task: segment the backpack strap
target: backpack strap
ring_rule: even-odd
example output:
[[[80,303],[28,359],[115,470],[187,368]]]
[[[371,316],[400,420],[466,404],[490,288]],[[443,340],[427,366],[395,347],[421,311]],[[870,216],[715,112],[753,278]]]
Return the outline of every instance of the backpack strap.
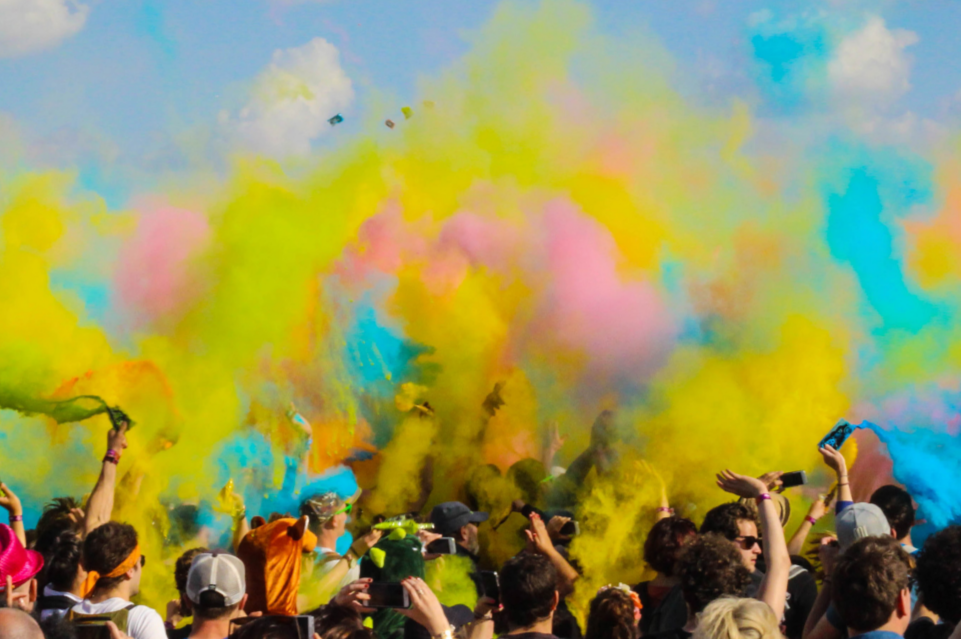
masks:
[[[134,608],[135,604],[131,603],[121,609],[110,613],[88,614],[78,613],[71,609],[66,618],[77,626],[105,626],[107,621],[112,621],[122,633],[127,633],[129,614],[130,610]]]

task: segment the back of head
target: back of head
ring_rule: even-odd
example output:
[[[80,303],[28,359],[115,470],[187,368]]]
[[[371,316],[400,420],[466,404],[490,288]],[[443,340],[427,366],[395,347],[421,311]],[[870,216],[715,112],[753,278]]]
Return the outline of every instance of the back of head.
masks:
[[[60,535],[65,531],[74,530],[75,522],[71,517],[71,510],[80,508],[80,504],[74,497],[57,497],[46,505],[36,527],[37,539],[35,549],[45,555],[53,546]]]
[[[200,547],[191,549],[184,552],[176,561],[174,575],[176,589],[182,596],[186,591],[187,578],[194,558],[198,555],[211,552],[208,549]]]
[[[0,639],[44,639],[44,636],[39,625],[30,615],[16,608],[0,608]]]
[[[738,522],[743,520],[750,521],[756,521],[755,514],[746,506],[738,502],[732,502],[720,505],[708,511],[700,529],[701,534],[713,533],[730,540],[736,539],[740,534]]]
[[[700,536],[685,546],[679,555],[675,571],[680,580],[684,598],[693,613],[699,613],[714,600],[726,596],[740,596],[750,582],[750,573],[743,563],[740,553],[727,539],[716,534],[710,533]]]
[[[728,597],[722,597],[709,604],[700,615],[697,628],[694,633],[694,639],[782,639],[778,621],[770,607],[765,603],[755,599]]]
[[[98,527],[89,533],[83,543],[83,568],[88,571],[95,571],[101,575],[106,575],[122,564],[131,554],[138,544],[138,538],[135,529],[128,524],[110,521]],[[112,588],[125,579],[123,575],[113,578],[101,577],[97,583],[97,588],[108,589]]]
[[[961,622],[961,526],[951,526],[931,535],[925,542],[923,547],[917,555],[915,574],[918,587],[922,595],[925,606],[938,615],[945,621],[955,625]]]
[[[902,592],[909,588],[911,564],[909,556],[893,537],[866,537],[855,542],[841,554],[833,575],[834,584],[833,603],[846,626],[860,633],[872,631],[887,623],[896,609]]]
[[[194,618],[204,620],[219,620],[231,617],[243,603],[246,591],[246,576],[244,563],[235,556],[226,553],[214,552],[197,554],[192,560],[185,584],[185,592],[192,605]]]
[[[869,501],[881,509],[890,525],[894,529],[898,539],[903,539],[908,535],[915,522],[915,511],[910,493],[895,485],[886,485],[877,489],[872,495]]]
[[[557,573],[552,563],[543,555],[522,553],[506,562],[499,573],[501,600],[508,624],[512,629],[528,627],[549,617],[554,609],[557,586]]]
[[[241,628],[231,635],[231,639],[305,639],[300,633],[295,618],[290,616],[271,615],[265,616],[245,624]]]
[[[81,562],[82,548],[82,542],[79,536],[71,530],[66,530],[59,535],[52,546],[45,555],[46,577],[50,586],[55,590],[62,592],[71,591],[77,576]]]
[[[628,594],[616,588],[607,588],[595,596],[591,603],[584,639],[637,639],[639,631],[635,617],[635,609],[634,602]]]
[[[667,576],[673,576],[677,557],[683,545],[695,537],[697,532],[696,526],[688,519],[672,516],[660,520],[654,525],[649,533],[644,545],[644,560],[654,570]]]

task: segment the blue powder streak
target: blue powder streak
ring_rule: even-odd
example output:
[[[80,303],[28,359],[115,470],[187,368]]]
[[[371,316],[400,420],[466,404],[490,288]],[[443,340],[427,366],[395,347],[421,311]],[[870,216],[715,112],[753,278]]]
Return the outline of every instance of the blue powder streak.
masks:
[[[886,446],[893,463],[893,474],[896,480],[905,486],[919,506],[919,518],[924,518],[938,529],[961,522],[961,484],[958,480],[961,475],[961,444],[958,437],[943,433],[920,429],[913,432],[905,432],[898,430],[887,430],[865,420],[857,428],[872,430]]]

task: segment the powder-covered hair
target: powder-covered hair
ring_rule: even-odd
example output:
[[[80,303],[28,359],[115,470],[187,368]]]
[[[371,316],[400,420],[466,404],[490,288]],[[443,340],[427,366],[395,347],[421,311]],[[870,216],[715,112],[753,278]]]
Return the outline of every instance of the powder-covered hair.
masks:
[[[697,627],[694,632],[693,639],[782,639],[778,621],[770,607],[765,603],[755,599],[747,598],[723,597],[710,603],[699,616]]]

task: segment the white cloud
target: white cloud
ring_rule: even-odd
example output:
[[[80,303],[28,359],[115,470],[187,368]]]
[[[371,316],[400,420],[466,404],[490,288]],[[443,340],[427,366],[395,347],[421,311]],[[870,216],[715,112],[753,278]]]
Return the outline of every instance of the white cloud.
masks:
[[[89,7],[75,0],[0,0],[0,58],[21,56],[51,48],[80,31],[84,25],[89,11]]]
[[[911,87],[909,79],[912,61],[905,49],[919,40],[914,32],[902,29],[888,30],[883,19],[873,15],[861,30],[851,33],[840,42],[835,57],[828,63],[828,75],[836,96],[846,103],[866,107],[876,107],[891,103],[906,93]]]
[[[309,154],[311,142],[331,128],[327,120],[348,106],[354,98],[353,84],[340,65],[337,47],[322,38],[315,38],[303,46],[274,52],[271,64],[255,80],[251,100],[234,116],[223,112],[220,119],[247,149],[275,157]]]

